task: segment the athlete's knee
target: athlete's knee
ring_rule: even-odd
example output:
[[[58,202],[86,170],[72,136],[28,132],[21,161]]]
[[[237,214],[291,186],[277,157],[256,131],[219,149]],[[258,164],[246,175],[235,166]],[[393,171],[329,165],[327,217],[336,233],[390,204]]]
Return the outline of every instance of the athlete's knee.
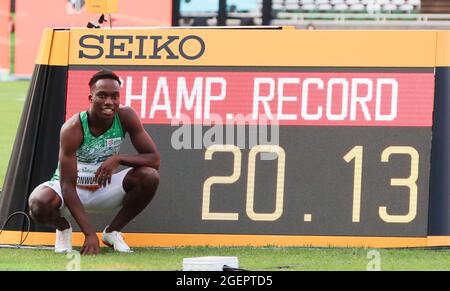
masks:
[[[29,212],[32,218],[38,222],[44,224],[50,223],[55,217],[56,213],[58,210],[54,204],[53,198],[49,197],[45,195],[32,195],[29,199],[28,204],[29,208]]]
[[[29,203],[29,212],[32,218],[38,222],[43,224],[48,223],[51,217],[51,209],[50,205],[43,200],[39,198],[30,198]]]
[[[159,184],[160,179],[160,175],[159,173],[156,169],[149,167],[140,167],[134,169],[130,171],[131,181],[131,187],[133,188],[137,187],[140,188],[146,192],[151,191],[149,192],[153,192],[156,189]]]
[[[137,175],[141,184],[141,186],[147,190],[154,189],[159,185],[160,178],[160,174],[159,173],[156,169],[149,167],[141,167],[135,170],[137,170]]]

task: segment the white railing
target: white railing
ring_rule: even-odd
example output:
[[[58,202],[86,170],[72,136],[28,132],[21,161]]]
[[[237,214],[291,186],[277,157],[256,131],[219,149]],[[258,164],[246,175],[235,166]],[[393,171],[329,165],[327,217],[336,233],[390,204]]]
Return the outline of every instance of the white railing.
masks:
[[[287,25],[291,26],[304,27],[312,24],[317,28],[357,28],[358,26],[367,27],[403,27],[407,28],[409,27],[429,29],[436,28],[450,28],[450,14],[432,14],[410,13],[353,13],[349,12],[335,13],[289,12],[278,12],[271,22],[271,25],[280,26]],[[227,25],[240,25],[240,19],[245,18],[252,18],[255,25],[262,25],[262,17],[261,13],[255,12],[249,13],[229,13],[227,16]],[[182,14],[181,17],[187,19],[194,17],[203,17],[207,18],[207,25],[215,26],[217,22],[217,13],[193,13],[191,14]],[[189,25],[188,23],[183,25]]]
[[[274,20],[288,20],[294,23],[303,23],[306,21],[316,20],[321,21],[333,21],[337,22],[346,21],[350,22],[353,21],[380,21],[384,22],[391,21],[413,21],[421,23],[426,22],[441,22],[450,21],[450,14],[427,14],[413,13],[409,14],[401,13],[299,13],[279,12]]]

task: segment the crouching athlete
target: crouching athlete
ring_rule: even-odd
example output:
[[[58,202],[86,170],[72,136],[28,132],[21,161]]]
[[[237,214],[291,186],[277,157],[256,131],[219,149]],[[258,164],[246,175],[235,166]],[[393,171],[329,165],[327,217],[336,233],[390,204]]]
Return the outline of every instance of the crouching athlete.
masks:
[[[86,212],[103,212],[121,208],[109,225],[104,228],[101,240],[107,245],[120,252],[132,252],[125,242],[120,231],[148,205],[154,196],[159,183],[159,170],[160,160],[157,148],[153,140],[144,129],[138,116],[131,107],[120,106],[120,90],[121,81],[113,71],[100,71],[92,76],[89,83],[90,93],[88,97],[90,104],[88,109],[73,116],[65,122],[61,129],[60,136],[59,164],[51,180],[36,187],[29,197],[29,210],[33,219],[40,223],[56,228],[55,252],[63,253],[72,251],[72,228],[66,217],[71,214],[86,237],[80,253],[86,255],[100,253],[99,241],[94,228],[87,218]],[[127,132],[137,152],[135,155],[119,155],[119,148]],[[124,170],[117,172],[119,165],[127,166]]]

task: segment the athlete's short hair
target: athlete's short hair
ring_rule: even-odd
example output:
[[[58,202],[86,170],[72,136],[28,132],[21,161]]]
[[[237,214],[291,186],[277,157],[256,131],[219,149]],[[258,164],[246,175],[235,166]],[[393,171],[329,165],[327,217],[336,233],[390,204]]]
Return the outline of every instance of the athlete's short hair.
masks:
[[[120,79],[113,71],[109,70],[101,70],[93,75],[90,80],[89,82],[89,86],[92,90],[92,88],[97,81],[103,79],[109,79],[116,80],[121,86],[121,82]]]

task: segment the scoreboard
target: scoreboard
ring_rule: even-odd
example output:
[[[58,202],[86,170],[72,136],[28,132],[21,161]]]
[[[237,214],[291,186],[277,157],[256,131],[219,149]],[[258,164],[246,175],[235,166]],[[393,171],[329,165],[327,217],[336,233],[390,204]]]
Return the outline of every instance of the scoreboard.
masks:
[[[447,79],[439,76],[446,74],[448,33],[437,31],[305,31],[289,28],[274,27],[263,29],[89,29],[45,30],[34,77],[39,78],[39,69],[47,68],[47,103],[41,117],[60,126],[66,119],[88,108],[88,80],[99,69],[111,69],[122,78],[121,104],[133,107],[161,153],[161,184],[153,201],[124,231],[132,245],[152,246],[203,245],[363,246],[386,247],[450,245],[448,212],[450,194],[446,184],[447,126],[442,120],[449,113],[445,106],[437,108],[437,104],[447,104]],[[57,162],[57,144],[51,144],[53,150],[43,172],[30,178],[30,187],[49,178]],[[114,214],[91,214],[91,218],[100,232]],[[128,138],[121,150],[122,154],[135,152]],[[35,226],[36,233],[48,231]],[[58,131],[54,134],[57,143]]]

